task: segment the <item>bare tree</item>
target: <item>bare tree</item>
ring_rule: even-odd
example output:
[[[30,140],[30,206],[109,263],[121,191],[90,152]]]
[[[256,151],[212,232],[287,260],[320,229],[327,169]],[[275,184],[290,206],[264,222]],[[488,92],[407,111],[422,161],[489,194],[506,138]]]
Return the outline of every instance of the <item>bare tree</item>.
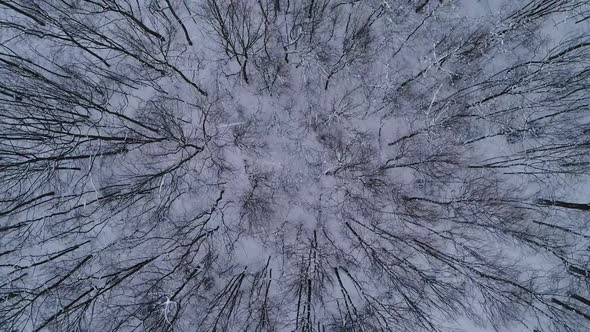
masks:
[[[588,6],[583,0],[467,1],[189,0],[0,0],[0,331],[444,331],[456,329],[461,318],[497,331],[513,327],[528,331],[583,331],[590,327],[589,203],[586,191],[589,167],[590,24]]]

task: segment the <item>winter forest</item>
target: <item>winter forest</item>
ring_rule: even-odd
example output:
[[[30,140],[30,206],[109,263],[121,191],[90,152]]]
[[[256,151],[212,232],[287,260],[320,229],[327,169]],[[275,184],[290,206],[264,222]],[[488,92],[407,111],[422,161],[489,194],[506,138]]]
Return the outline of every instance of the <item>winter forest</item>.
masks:
[[[590,329],[590,3],[586,0],[0,0],[0,331],[313,332],[584,332]]]

